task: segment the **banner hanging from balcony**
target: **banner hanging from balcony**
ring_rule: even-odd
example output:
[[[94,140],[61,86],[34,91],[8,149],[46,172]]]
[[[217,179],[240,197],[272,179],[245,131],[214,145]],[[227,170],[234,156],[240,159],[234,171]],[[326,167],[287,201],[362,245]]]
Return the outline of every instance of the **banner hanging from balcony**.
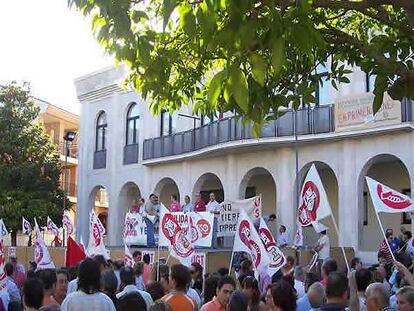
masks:
[[[383,104],[380,110],[374,116],[372,107],[373,105],[374,95],[371,93],[365,93],[360,95],[344,98],[342,98],[335,102],[335,131],[339,132],[342,131],[348,131],[397,124],[401,123],[401,103],[392,99],[388,94],[384,94]]]
[[[221,203],[221,207],[220,214],[218,222],[218,232],[217,236],[221,237],[226,236],[235,236],[239,215],[241,210],[244,210],[251,220],[253,221],[260,218],[262,214],[262,205],[261,194],[252,198],[242,200],[234,201],[225,201]]]
[[[145,220],[140,214],[128,212],[125,217],[124,227],[124,231],[123,235],[124,237],[124,241],[126,245],[147,245],[147,228]]]

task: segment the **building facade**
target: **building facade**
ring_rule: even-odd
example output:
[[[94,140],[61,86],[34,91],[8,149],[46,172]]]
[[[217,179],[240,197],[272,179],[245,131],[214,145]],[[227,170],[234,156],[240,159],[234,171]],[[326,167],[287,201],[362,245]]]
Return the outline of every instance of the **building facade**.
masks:
[[[164,111],[160,116],[153,116],[139,94],[119,87],[128,72],[122,67],[116,69],[110,68],[77,79],[75,83],[81,106],[80,146],[78,180],[78,214],[77,221],[78,237],[88,238],[88,215],[100,194],[106,192],[108,203],[106,224],[108,246],[121,246],[124,216],[134,199],[156,193],[167,207],[172,194],[177,194],[182,204],[186,194],[194,200],[195,194],[201,192],[204,198],[212,190],[220,200],[238,200],[258,194],[262,195],[264,216],[275,212],[279,224],[285,224],[292,239],[296,228],[297,193],[311,164],[315,163],[325,187],[340,232],[337,236],[331,219],[322,221],[328,226],[332,244],[353,247],[358,255],[366,260],[374,261],[382,237],[364,179],[368,175],[399,191],[409,194],[413,185],[414,163],[413,153],[414,141],[411,102],[397,102],[385,97],[382,110],[373,118],[371,111],[372,95],[369,91],[373,80],[357,69],[349,76],[351,83],[334,90],[326,83],[316,91],[319,104],[294,111],[289,110],[277,120],[269,123],[264,127],[260,138],[251,137],[250,127],[229,112],[214,119],[197,116],[197,120],[187,117],[192,114],[190,105],[171,115]],[[397,235],[402,227],[411,230],[411,219],[409,215],[380,215],[385,227],[391,227]],[[312,227],[304,230],[305,244],[312,245],[318,238]]]

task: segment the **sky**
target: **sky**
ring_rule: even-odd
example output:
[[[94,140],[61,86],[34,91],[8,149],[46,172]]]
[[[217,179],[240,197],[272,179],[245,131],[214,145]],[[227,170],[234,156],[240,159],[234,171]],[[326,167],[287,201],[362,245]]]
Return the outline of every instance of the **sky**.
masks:
[[[30,83],[33,95],[72,112],[79,113],[80,109],[74,85],[74,79],[102,68],[113,64],[112,58],[106,55],[93,36],[90,22],[80,12],[68,8],[66,0],[0,0],[0,84],[5,84],[13,80],[19,82],[26,81]]]

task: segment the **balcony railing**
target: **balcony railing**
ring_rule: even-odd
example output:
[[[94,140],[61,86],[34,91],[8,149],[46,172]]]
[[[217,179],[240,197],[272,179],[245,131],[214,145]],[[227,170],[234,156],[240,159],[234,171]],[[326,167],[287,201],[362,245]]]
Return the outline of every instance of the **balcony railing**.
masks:
[[[65,156],[65,151],[68,157],[70,157],[74,158],[78,158],[79,148],[78,149],[78,144],[69,144],[67,151],[65,147],[65,142],[60,142],[57,146],[56,144],[59,154]]]
[[[143,146],[143,159],[145,160],[176,155],[198,150],[206,147],[237,140],[255,139],[252,135],[252,124],[245,124],[241,118],[234,117],[230,117],[210,123],[201,127],[174,134],[170,136],[164,136],[145,140]],[[263,126],[261,133],[260,138],[293,136],[295,131],[295,122],[294,118],[296,117],[297,135],[328,133],[334,131],[334,115],[333,106],[328,105],[311,108],[299,109],[296,113],[290,109],[282,116],[275,120],[269,122]]]

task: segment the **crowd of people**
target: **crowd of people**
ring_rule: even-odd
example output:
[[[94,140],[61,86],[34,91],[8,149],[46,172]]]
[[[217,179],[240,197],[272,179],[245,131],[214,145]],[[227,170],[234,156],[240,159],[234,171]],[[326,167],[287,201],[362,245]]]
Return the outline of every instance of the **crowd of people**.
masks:
[[[294,257],[288,256],[286,265],[272,276],[254,271],[254,264],[250,259],[240,254],[240,259],[231,272],[226,268],[222,268],[217,271],[205,271],[205,267],[193,262],[190,267],[179,264],[169,266],[164,264],[150,263],[150,256],[137,250],[133,253],[134,267],[124,266],[123,260],[110,261],[99,255],[83,260],[77,267],[39,270],[32,261],[27,272],[15,257],[9,258],[4,270],[7,276],[6,287],[0,294],[0,310],[52,310],[75,311],[79,310],[95,311],[131,310],[144,311],[234,311],[307,311],[311,310],[332,311],[340,310],[363,311],[384,311],[388,310],[407,311],[414,311],[414,277],[412,273],[412,262],[401,244],[390,256],[397,259],[389,261],[388,255],[381,249],[378,254],[378,262],[373,265],[364,265],[358,257],[351,260],[351,271],[340,270],[335,260],[329,257],[323,260],[321,267],[311,270],[298,264]]]

